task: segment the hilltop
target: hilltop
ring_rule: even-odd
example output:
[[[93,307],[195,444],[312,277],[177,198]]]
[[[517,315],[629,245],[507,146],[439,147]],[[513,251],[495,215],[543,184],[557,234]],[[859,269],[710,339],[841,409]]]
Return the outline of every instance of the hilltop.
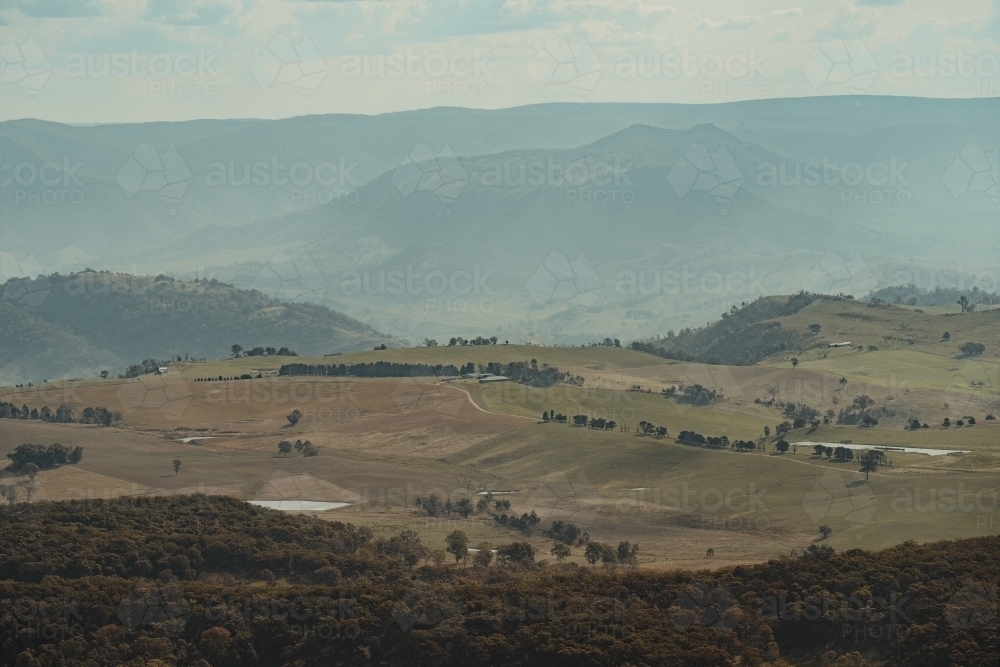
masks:
[[[995,359],[1000,348],[996,327],[1000,320],[1000,310],[983,310],[962,313],[956,304],[951,312],[925,312],[918,308],[890,304],[881,300],[863,301],[843,296],[829,296],[802,292],[791,296],[764,297],[722,313],[722,318],[707,326],[694,330],[687,328],[644,342],[634,343],[633,348],[669,358],[714,364],[751,365],[770,357],[785,357],[810,351],[825,358],[830,344],[852,342],[852,351],[876,351],[903,350],[956,358],[963,356],[957,348],[963,343],[974,342],[986,344],[986,357]]]
[[[56,377],[95,376],[104,369],[116,375],[128,365],[145,358],[170,359],[179,355],[191,358],[218,358],[228,356],[230,345],[287,347],[302,354],[321,354],[356,350],[394,341],[360,321],[320,305],[309,303],[289,303],[268,297],[257,290],[238,289],[214,280],[179,281],[166,276],[148,277],[87,271],[8,281],[0,289],[0,382],[33,382]]]

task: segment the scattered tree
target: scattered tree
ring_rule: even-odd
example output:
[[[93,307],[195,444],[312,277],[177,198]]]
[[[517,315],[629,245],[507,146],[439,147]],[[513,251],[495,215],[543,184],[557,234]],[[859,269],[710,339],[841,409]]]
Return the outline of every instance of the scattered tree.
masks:
[[[516,542],[498,547],[497,552],[497,556],[498,562],[504,565],[531,565],[534,561],[535,552],[529,543],[522,542]]]
[[[637,555],[639,551],[639,545],[626,540],[619,543],[615,554],[616,558],[615,562],[635,566],[637,563]]]
[[[295,409],[285,417],[292,426],[297,424],[301,420],[302,415],[301,410]]]
[[[775,446],[776,451],[782,454],[786,453],[790,446],[788,442],[782,439],[777,442]]]
[[[493,559],[493,554],[491,544],[486,542],[481,542],[478,546],[477,551],[473,557],[473,566],[489,567]]]
[[[854,459],[854,454],[852,450],[846,447],[839,446],[834,449],[834,458],[839,461],[850,461]]]
[[[446,542],[447,546],[446,551],[454,556],[456,563],[466,557],[468,553],[468,545],[469,539],[465,532],[459,530],[455,530],[446,536]]]
[[[880,452],[871,451],[867,451],[860,456],[860,467],[859,471],[865,473],[867,481],[870,472],[877,472],[878,466],[883,460],[884,455]]]
[[[562,542],[556,542],[552,548],[550,553],[559,561],[561,561],[573,554],[570,547]]]
[[[292,442],[285,440],[278,442],[278,451],[282,456],[286,456],[292,452]]]
[[[833,530],[829,525],[824,524],[824,525],[819,526],[819,530],[822,539],[826,539],[832,534]]]
[[[174,470],[175,476],[179,473],[179,470],[181,466],[182,462],[180,459],[174,459],[172,462],[172,466]]]
[[[475,510],[471,500],[468,498],[461,498],[454,506],[454,511],[465,519]]]
[[[425,510],[429,516],[436,516],[444,511],[444,505],[437,494],[431,494],[428,498],[417,497],[415,504]]]

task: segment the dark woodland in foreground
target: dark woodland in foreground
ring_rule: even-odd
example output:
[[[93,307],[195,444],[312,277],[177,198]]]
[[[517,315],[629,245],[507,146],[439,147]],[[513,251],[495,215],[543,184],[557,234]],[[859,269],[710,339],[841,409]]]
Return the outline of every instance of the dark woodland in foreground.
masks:
[[[129,666],[330,665],[601,665],[758,665],[788,657],[819,656],[819,665],[985,666],[999,663],[997,595],[999,536],[926,544],[907,543],[881,552],[855,550],[839,553],[817,545],[802,554],[758,565],[716,571],[653,573],[634,568],[562,565],[515,544],[499,551],[497,559],[469,556],[453,563],[430,558],[413,531],[378,539],[369,530],[257,508],[234,499],[199,495],[14,505],[0,508],[0,590],[1,664],[27,667],[124,664]]]

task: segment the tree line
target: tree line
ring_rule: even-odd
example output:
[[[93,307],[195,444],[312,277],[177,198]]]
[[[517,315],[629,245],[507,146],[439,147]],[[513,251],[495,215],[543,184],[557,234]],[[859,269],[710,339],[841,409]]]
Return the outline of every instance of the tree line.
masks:
[[[287,347],[275,348],[271,346],[257,346],[245,349],[241,344],[233,344],[230,348],[232,358],[266,356],[298,356],[296,352],[291,350]]]
[[[74,409],[64,404],[53,410],[47,405],[39,409],[22,405],[19,409],[16,404],[0,401],[0,418],[40,420],[51,423],[76,423],[106,426],[112,426],[118,423],[123,417],[119,411],[112,411],[102,407],[88,407],[83,409],[78,417]]]
[[[279,376],[311,376],[372,378],[395,377],[452,377],[460,375],[458,367],[452,364],[442,365],[419,364],[380,361],[372,363],[342,364],[313,364],[295,363],[282,365],[279,370]]]
[[[279,370],[279,376],[312,376],[377,378],[430,377],[453,377],[477,372],[477,366],[471,362],[459,367],[452,364],[425,364],[378,361],[371,363],[343,364],[313,364],[295,363],[282,365]],[[535,359],[528,361],[518,361],[506,363],[492,362],[478,366],[478,372],[508,377],[523,384],[538,387],[549,387],[558,382],[582,383],[583,378],[575,378],[553,366],[543,364],[539,365]]]

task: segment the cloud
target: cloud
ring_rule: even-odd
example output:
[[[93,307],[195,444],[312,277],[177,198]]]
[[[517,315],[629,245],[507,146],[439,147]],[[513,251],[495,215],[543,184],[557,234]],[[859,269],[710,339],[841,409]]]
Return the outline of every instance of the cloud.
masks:
[[[785,43],[790,42],[793,37],[797,34],[797,31],[793,29],[787,30],[778,30],[771,35],[770,42],[775,43]]]
[[[631,11],[641,17],[645,17],[660,14],[664,14],[671,16],[678,14],[679,10],[674,7],[665,5],[653,5],[647,4],[639,0],[624,0],[620,2],[616,2],[615,7],[617,11]]]
[[[842,38],[849,38],[872,35],[880,22],[880,15],[875,11],[870,9],[853,7],[850,3],[842,0],[836,9],[825,15],[818,29],[810,39],[814,41],[823,41],[829,34]]]
[[[18,0],[20,12],[27,16],[41,18],[68,18],[97,16],[104,15],[106,11],[97,0]]]
[[[742,16],[731,16],[719,22],[708,19],[701,20],[696,26],[696,30],[701,31],[730,30],[747,30],[760,24],[764,21],[761,17],[754,15],[746,15]]]
[[[884,7],[901,5],[906,0],[858,0],[857,3],[860,6]]]
[[[698,22],[695,30],[702,31],[717,31],[732,30],[736,31],[747,30],[763,23],[766,18],[784,18],[801,16],[804,12],[799,6],[786,9],[772,11],[762,17],[758,15],[736,15],[728,17],[721,21],[714,21],[710,19],[703,19]]]
[[[794,7],[782,10],[774,10],[767,14],[767,18],[781,18],[802,16],[804,12],[801,7]]]
[[[245,3],[241,0],[147,0],[146,7],[142,17],[148,21],[173,25],[200,26],[214,25],[222,23],[232,17],[242,13],[244,9],[250,7],[255,4],[253,0],[249,0]]]

